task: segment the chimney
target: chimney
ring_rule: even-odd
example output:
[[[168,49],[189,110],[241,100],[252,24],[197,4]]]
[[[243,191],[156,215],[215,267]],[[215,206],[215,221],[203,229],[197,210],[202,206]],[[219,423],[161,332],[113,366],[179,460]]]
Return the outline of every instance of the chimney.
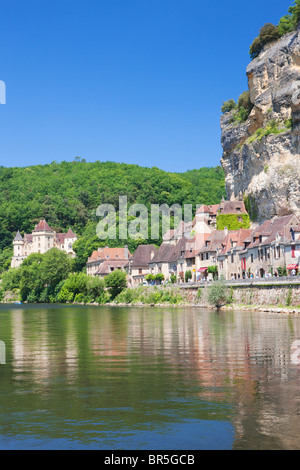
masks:
[[[228,229],[226,226],[224,229],[224,235],[227,236],[228,234]]]
[[[124,247],[124,258],[127,259],[129,258],[128,246],[126,244]]]

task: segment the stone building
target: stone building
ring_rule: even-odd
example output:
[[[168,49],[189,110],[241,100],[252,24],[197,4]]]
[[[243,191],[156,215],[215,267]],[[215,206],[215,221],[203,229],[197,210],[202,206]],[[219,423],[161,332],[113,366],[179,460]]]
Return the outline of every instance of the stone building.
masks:
[[[156,247],[153,245],[140,245],[135,252],[129,259],[128,262],[125,266],[125,268],[128,274],[128,282],[129,286],[134,287],[146,281],[146,275],[150,273],[149,264],[155,255],[157,251]]]
[[[99,276],[103,277],[107,275],[115,270],[119,269],[125,271],[125,267],[128,263],[129,259],[131,255],[130,254],[127,246],[120,248],[102,247],[92,253],[93,254],[89,257],[86,265],[87,269],[87,274],[93,276]]]

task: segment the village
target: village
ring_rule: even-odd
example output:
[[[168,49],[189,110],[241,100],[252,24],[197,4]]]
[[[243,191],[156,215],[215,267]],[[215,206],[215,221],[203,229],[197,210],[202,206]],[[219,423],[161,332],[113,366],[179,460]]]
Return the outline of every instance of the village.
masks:
[[[126,272],[129,287],[152,283],[157,279],[161,282],[183,283],[188,282],[198,283],[215,279],[234,280],[265,278],[298,274],[300,253],[300,222],[295,214],[274,217],[260,224],[251,222],[243,201],[222,201],[217,205],[202,205],[197,211],[192,223],[181,222],[175,230],[170,230],[163,236],[163,242],[158,248],[153,245],[139,245],[135,253],[131,254],[127,246],[121,248],[99,247],[87,260],[86,269],[87,275],[104,277],[113,271],[119,269]],[[42,219],[32,233],[22,236],[18,230],[13,242],[14,253],[11,264],[12,268],[19,267],[25,258],[32,253],[44,253],[53,247],[66,252],[72,257],[76,255],[72,247],[78,237],[71,229],[66,233],[57,233]],[[227,221],[236,221],[236,226],[243,227],[232,230],[225,226],[221,229],[217,228]]]

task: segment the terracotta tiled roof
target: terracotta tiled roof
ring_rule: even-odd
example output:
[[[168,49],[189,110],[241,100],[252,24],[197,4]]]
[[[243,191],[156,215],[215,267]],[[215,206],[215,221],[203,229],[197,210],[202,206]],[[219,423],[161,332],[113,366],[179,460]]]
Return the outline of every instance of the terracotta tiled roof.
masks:
[[[217,212],[220,206],[220,204],[216,204],[218,205],[203,205],[197,210],[197,214],[203,213],[207,213],[211,215],[217,215]]]
[[[227,236],[227,234],[222,230],[223,231],[217,230],[216,230],[211,233],[210,237],[206,240],[206,242],[208,246],[204,246],[200,249],[199,253],[214,252],[215,252],[222,247],[222,242],[224,242]]]
[[[68,231],[65,235],[65,238],[69,238],[69,239],[78,237],[76,235],[76,233],[75,235],[71,228],[70,227]]]
[[[112,248],[106,247],[104,248],[100,248],[92,253],[91,257],[88,258],[88,263],[91,262],[95,261],[108,260],[126,260],[128,263],[128,258],[131,256],[129,252],[126,248]]]
[[[45,220],[41,220],[36,226],[33,232],[42,232],[44,231],[53,232],[53,231],[50,227]]]
[[[31,234],[24,234],[24,241],[27,243],[32,243],[33,237],[33,235]]]
[[[270,220],[265,221],[262,225],[258,226],[251,234],[251,242],[247,248],[250,249],[254,247],[267,245],[276,240],[277,235],[290,239],[290,224],[295,216],[292,214],[280,217],[276,217]],[[264,240],[260,241],[260,237],[264,237]]]

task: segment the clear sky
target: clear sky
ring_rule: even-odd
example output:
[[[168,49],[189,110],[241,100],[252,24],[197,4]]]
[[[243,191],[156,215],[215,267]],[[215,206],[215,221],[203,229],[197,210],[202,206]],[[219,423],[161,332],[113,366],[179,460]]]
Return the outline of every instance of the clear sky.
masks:
[[[249,2],[230,0],[202,1],[198,0],[1,0],[0,28],[1,48],[0,79],[6,83],[7,97],[6,105],[0,105],[0,166],[23,166],[73,160],[76,155],[91,161],[111,161],[137,164],[150,167],[155,166],[168,171],[181,171],[219,164],[222,151],[220,140],[220,108],[224,100],[237,97],[247,88],[246,67],[249,62],[249,47],[260,28],[267,22],[278,23],[294,0],[253,0]]]

